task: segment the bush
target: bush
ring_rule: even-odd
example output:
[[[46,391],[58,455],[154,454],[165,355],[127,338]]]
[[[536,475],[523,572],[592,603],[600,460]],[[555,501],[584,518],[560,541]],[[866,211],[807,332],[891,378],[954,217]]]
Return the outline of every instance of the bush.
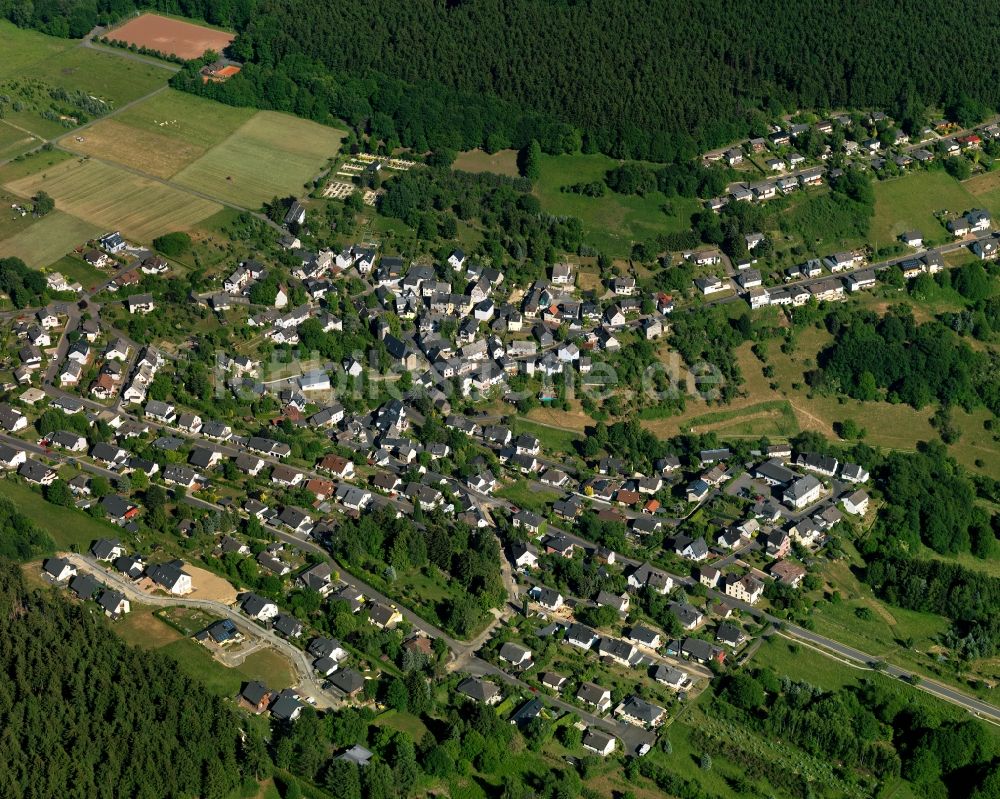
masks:
[[[158,237],[153,240],[153,245],[156,250],[169,257],[177,257],[190,250],[192,242],[190,236],[186,233],[177,231]]]

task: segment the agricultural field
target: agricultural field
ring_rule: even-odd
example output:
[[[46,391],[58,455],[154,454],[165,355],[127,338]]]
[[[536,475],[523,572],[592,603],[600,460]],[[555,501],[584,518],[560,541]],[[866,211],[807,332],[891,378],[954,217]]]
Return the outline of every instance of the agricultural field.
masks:
[[[233,33],[196,24],[192,22],[153,14],[144,14],[107,33],[107,37],[112,40],[124,42],[127,44],[189,59],[199,58],[209,50],[220,52],[228,46],[235,37]]]
[[[140,241],[147,241],[165,232],[190,229],[202,220],[220,210],[219,204],[193,196],[181,190],[98,161],[87,159],[76,159],[53,166],[41,174],[35,174],[6,183],[7,189],[28,198],[42,189],[54,198],[59,209],[100,228],[120,230],[126,235]]]
[[[158,178],[167,179],[204,154],[203,148],[175,140],[156,132],[135,129],[114,119],[105,119],[77,134],[70,134],[61,140],[60,145],[79,154],[116,162],[132,169],[136,169]]]
[[[995,217],[1000,215],[1000,171],[994,170],[977,175],[963,182],[963,187],[970,192],[985,209],[990,211]]]
[[[871,228],[871,238],[873,243],[880,247],[892,244],[901,233],[915,228],[923,233],[925,241],[940,241],[949,240],[950,236],[935,216],[935,212],[946,211],[958,214],[976,206],[979,202],[966,185],[959,182],[942,170],[912,172],[900,178],[873,183],[876,199],[875,212]]]
[[[224,141],[175,176],[173,182],[242,207],[256,207],[277,195],[300,193],[304,184],[317,176],[329,158],[336,154],[346,132],[275,112],[258,112]]]
[[[0,94],[9,99],[3,104],[6,121],[40,137],[53,138],[67,130],[91,121],[164,86],[169,73],[158,67],[123,58],[119,55],[78,47],[30,65],[23,74],[6,77],[0,84]],[[67,93],[57,98],[52,91],[58,88]]]
[[[52,58],[47,58],[32,65],[30,69],[30,77],[70,90],[76,89],[98,97],[110,103],[112,110],[141,97],[165,85],[171,73],[159,66],[124,58],[119,54],[103,52],[76,46]]]
[[[61,145],[75,152],[113,161],[163,179],[171,177],[203,156],[212,147],[223,141],[254,115],[252,109],[238,109],[206,99],[167,89],[111,118],[100,121],[78,134],[69,134],[60,141]]]
[[[517,151],[512,149],[501,150],[491,154],[479,149],[459,153],[453,164],[453,169],[474,173],[489,172],[516,178],[519,174],[517,163]]]
[[[232,107],[212,100],[181,92],[169,88],[123,111],[115,117],[117,121],[132,128],[157,133],[174,140],[199,147],[204,151],[220,143],[253,117],[256,113],[253,109]]]
[[[69,252],[95,236],[105,232],[101,227],[57,210],[36,221],[11,237],[0,240],[0,251],[3,255],[21,258],[31,268],[44,268],[63,257]],[[69,279],[69,274],[62,272]]]
[[[546,211],[556,215],[572,215],[581,219],[587,241],[614,257],[629,256],[633,242],[650,240],[658,234],[689,229],[691,215],[701,207],[697,200],[680,197],[667,198],[658,191],[644,197],[620,195],[609,191],[601,199],[561,191],[562,187],[576,183],[602,180],[607,172],[619,163],[605,155],[577,155],[542,156],[541,173],[534,190]],[[670,208],[670,214],[664,212],[665,206]]]

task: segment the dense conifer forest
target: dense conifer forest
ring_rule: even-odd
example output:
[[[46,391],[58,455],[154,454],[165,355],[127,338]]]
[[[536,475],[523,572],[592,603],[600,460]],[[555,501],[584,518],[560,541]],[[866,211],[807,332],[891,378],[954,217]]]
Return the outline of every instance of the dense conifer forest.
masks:
[[[888,110],[908,128],[922,120],[929,106],[942,106],[962,121],[1000,105],[1000,43],[992,32],[1000,18],[1000,8],[985,5],[972,14],[961,4],[928,4],[912,0],[859,4],[838,0],[740,2],[663,0],[457,0],[369,0],[155,0],[153,7],[233,27],[239,34],[231,53],[250,66],[227,84],[202,84],[193,69],[180,73],[176,84],[239,104],[276,108],[323,120],[334,114],[390,140],[417,147],[522,146],[534,137],[549,151],[573,150],[580,145],[618,157],[670,161],[694,155],[698,147],[717,145],[763,129],[763,115],[804,108],[872,107]],[[1,0],[0,13],[20,25],[64,36],[83,36],[95,22],[119,19],[135,9],[132,0],[65,0],[59,1]]]
[[[17,565],[0,559],[0,746],[5,764],[0,769],[0,795],[42,799],[61,797],[216,797],[228,796],[241,782],[238,720],[234,712],[199,684],[180,674],[172,659],[125,645],[89,608],[48,593],[28,590]]]

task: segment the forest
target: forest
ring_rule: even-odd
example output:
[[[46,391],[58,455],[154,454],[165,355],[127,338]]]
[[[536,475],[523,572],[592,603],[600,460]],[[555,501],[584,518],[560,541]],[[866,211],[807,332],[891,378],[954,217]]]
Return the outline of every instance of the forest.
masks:
[[[0,771],[0,795],[39,799],[54,797],[191,797],[221,798],[229,795],[243,780],[237,715],[202,686],[181,674],[170,658],[127,646],[86,607],[51,594],[27,590],[18,566],[0,559],[0,727],[5,766]]]
[[[50,537],[21,512],[13,502],[6,497],[0,497],[0,557],[16,561],[25,561],[53,551],[54,545]]]
[[[338,116],[381,140],[419,149],[484,147],[492,151],[538,140],[546,152],[601,151],[615,157],[666,162],[688,160],[700,150],[766,131],[765,118],[801,108],[871,107],[888,110],[908,130],[925,122],[928,107],[942,107],[965,124],[1000,104],[1000,44],[991,33],[1000,19],[1000,10],[989,5],[973,16],[958,4],[930,7],[916,0],[880,1],[858,7],[840,0],[742,2],[661,0],[515,1],[359,0],[316,3],[311,0],[159,0],[140,4],[132,0],[2,0],[0,17],[56,35],[80,37],[99,21],[118,20],[141,5],[229,26],[239,32],[231,54],[248,65],[239,76],[223,84],[202,84],[193,68],[179,72],[174,85],[233,103],[286,110],[321,121]]]
[[[974,351],[952,330],[939,321],[917,324],[910,310],[894,310],[881,317],[869,312],[842,310],[827,316],[827,327],[834,336],[834,342],[820,353],[818,358],[819,370],[806,377],[811,386],[846,394],[861,401],[884,400],[905,403],[919,409],[935,400],[945,406],[960,405],[968,410],[985,403],[993,413],[998,413],[996,376],[987,366],[988,355]]]
[[[385,184],[386,194],[378,206],[381,214],[404,221],[416,230],[420,238],[432,240],[439,234],[444,238],[454,238],[458,221],[479,224],[484,231],[483,252],[497,263],[503,262],[506,255],[515,262],[506,275],[510,283],[525,284],[543,276],[543,264],[555,262],[557,252],[578,252],[592,254],[582,243],[582,223],[574,217],[557,217],[544,213],[537,198],[532,195],[529,180],[489,174],[473,174],[450,170],[439,164],[428,169],[410,170]]]
[[[871,541],[872,550],[891,546],[899,550],[915,550],[921,542],[940,554],[953,554],[970,551],[984,559],[995,555],[995,539],[989,516],[984,508],[975,503],[976,493],[975,486],[968,476],[947,453],[946,449],[939,441],[919,445],[917,452],[889,452],[874,471],[887,502],[880,510],[878,523]]]
[[[830,692],[780,675],[769,669],[754,669],[727,675],[712,707],[719,715],[748,724],[769,737],[792,742],[815,756],[831,759],[859,773],[870,773],[886,781],[901,775],[915,784],[921,796],[964,799],[971,795],[994,796],[996,757],[995,745],[980,721],[954,721],[942,718],[940,712],[914,701],[912,696],[877,678]],[[743,759],[746,755],[738,747],[728,747],[726,742],[699,735],[699,741],[709,750]],[[751,774],[760,764],[749,762],[744,764]],[[815,795],[808,789],[800,795]]]

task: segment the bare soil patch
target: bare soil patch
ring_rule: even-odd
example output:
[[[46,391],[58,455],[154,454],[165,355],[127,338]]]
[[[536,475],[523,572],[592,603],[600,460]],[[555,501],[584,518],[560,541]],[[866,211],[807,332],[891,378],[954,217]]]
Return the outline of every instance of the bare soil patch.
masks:
[[[184,565],[184,570],[191,575],[193,590],[188,596],[195,599],[205,599],[217,601],[226,604],[234,604],[237,599],[237,590],[225,579],[211,572],[188,563]]]

